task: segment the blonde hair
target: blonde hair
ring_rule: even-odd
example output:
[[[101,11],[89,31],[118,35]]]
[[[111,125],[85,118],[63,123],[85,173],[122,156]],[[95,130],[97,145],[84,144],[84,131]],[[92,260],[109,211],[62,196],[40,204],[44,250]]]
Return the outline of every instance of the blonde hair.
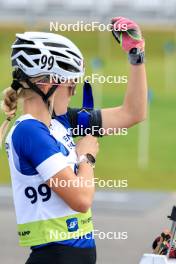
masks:
[[[3,123],[0,128],[0,146],[2,146],[2,143],[9,126],[10,121],[15,117],[17,109],[18,99],[18,94],[15,90],[10,87],[6,89],[5,89],[3,93],[3,100],[1,104],[1,108],[3,112],[4,112],[6,116],[6,120]]]
[[[0,148],[2,145],[2,143],[7,132],[9,127],[10,122],[16,115],[16,113],[18,105],[18,99],[23,98],[27,95],[31,95],[34,93],[28,86],[25,82],[19,82],[22,84],[23,88],[20,88],[17,92],[13,88],[9,87],[3,91],[3,100],[1,104],[1,110],[5,113],[6,117],[6,119],[0,127]],[[40,76],[41,77],[32,78],[30,79],[33,83],[37,81],[41,80],[41,78],[45,78]],[[22,89],[25,88],[28,88],[26,89]]]

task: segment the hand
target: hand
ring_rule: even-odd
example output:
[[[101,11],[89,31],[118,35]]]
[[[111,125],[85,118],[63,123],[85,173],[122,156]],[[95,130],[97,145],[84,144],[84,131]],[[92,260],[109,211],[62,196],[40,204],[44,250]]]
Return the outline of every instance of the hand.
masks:
[[[117,18],[113,18],[111,22],[112,24],[112,31],[113,35],[115,38],[126,52],[129,52],[131,49],[136,48],[141,49],[139,50],[144,51],[145,43],[143,38],[142,37],[141,31],[138,25],[133,21],[123,17],[115,17]]]
[[[99,146],[98,141],[96,137],[90,135],[86,135],[86,136],[82,138],[77,142],[76,146],[76,150],[78,157],[78,158],[82,155],[84,155],[88,153],[92,154],[95,158],[99,150]]]

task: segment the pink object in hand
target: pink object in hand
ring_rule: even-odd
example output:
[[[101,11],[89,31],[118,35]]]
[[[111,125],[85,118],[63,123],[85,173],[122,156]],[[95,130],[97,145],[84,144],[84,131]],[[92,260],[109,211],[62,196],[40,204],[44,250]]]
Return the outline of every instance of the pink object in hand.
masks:
[[[143,38],[142,37],[141,31],[138,25],[133,21],[123,17],[117,17],[112,19],[112,28],[114,37],[115,37],[125,51],[128,52],[133,48],[139,48],[142,52],[144,49],[145,43]]]

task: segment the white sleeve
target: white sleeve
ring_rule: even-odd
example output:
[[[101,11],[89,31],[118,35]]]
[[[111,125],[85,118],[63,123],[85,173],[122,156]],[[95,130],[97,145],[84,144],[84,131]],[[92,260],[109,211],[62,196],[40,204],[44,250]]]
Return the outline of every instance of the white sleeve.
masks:
[[[66,159],[66,157],[61,153],[57,153],[51,156],[40,164],[36,168],[39,173],[44,181],[46,181],[68,166]]]

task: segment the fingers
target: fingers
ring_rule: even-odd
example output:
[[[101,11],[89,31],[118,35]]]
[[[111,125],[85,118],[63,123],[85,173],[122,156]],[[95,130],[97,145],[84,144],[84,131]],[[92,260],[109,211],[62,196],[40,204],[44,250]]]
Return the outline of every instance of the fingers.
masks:
[[[98,142],[98,141],[97,137],[91,135],[87,135],[83,138],[86,138],[91,141],[94,142]]]
[[[112,24],[113,23],[117,21],[121,21],[127,19],[123,17],[114,17],[116,18],[112,18],[111,22],[112,20]]]
[[[145,45],[145,43],[142,37],[142,34],[140,28],[137,23],[127,18],[121,17],[116,17],[112,19],[112,27],[113,31],[112,32],[117,41],[121,44],[122,47],[125,52],[129,52],[132,48],[138,48],[142,51],[144,51]]]
[[[120,31],[121,27],[123,30],[124,31],[125,31],[124,28],[125,25],[126,30],[133,29],[138,29],[139,31],[139,27],[137,23],[127,18],[121,17],[116,17],[111,20],[111,21],[113,25],[113,29],[115,30],[115,29]]]

